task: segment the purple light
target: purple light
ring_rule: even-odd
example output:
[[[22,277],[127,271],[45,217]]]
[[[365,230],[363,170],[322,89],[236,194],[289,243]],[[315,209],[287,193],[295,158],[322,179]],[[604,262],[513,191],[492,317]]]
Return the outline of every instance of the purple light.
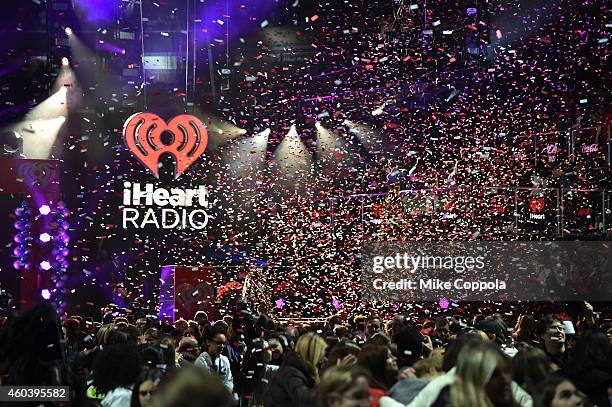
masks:
[[[21,262],[18,260],[17,260],[13,263],[13,267],[17,270],[21,267]]]
[[[51,265],[49,261],[45,260],[41,262],[40,263],[40,268],[45,271],[47,271],[51,269]]]
[[[112,21],[114,14],[116,2],[105,0],[76,0],[74,3],[78,16],[92,23],[107,22]]]
[[[473,15],[477,13],[477,9],[475,8],[468,8],[466,12],[468,16],[469,15]]]
[[[47,233],[43,233],[39,236],[39,240],[43,243],[48,243],[51,239],[51,235]]]
[[[118,54],[125,55],[126,51],[124,49],[112,44],[100,41],[100,43],[99,48],[105,51],[106,51]]]
[[[447,309],[449,306],[449,301],[445,297],[441,297],[439,301],[439,304],[442,309]]]
[[[49,206],[49,205],[44,204],[39,207],[39,211],[41,215],[47,215],[50,213],[51,209]]]
[[[41,295],[43,299],[48,300],[51,298],[51,293],[48,289],[45,289],[41,290]]]

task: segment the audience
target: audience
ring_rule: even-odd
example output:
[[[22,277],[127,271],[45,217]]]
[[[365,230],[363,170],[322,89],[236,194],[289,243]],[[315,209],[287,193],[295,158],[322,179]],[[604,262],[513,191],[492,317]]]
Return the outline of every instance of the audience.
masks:
[[[435,305],[423,303],[419,313],[361,318],[338,315],[332,325],[279,322],[267,315],[264,329],[257,328],[257,319],[232,319],[232,347],[240,357],[237,374],[233,375],[229,359],[223,354],[227,349],[228,321],[205,327],[203,342],[205,349],[201,354],[190,323],[182,330],[163,322],[146,322],[132,315],[101,325],[87,327],[91,340],[76,336],[70,347],[62,348],[64,333],[52,309],[42,305],[30,311],[9,316],[0,332],[0,355],[6,355],[0,364],[0,384],[68,385],[74,405],[112,407],[206,405],[180,393],[211,396],[211,405],[250,407],[304,406],[459,407],[608,406],[612,383],[612,361],[609,337],[609,310],[605,308],[585,324],[577,305],[524,303],[514,320],[510,312],[499,312],[516,305],[458,304],[462,320],[471,321],[482,330],[475,329],[471,324],[456,324],[457,315],[447,318],[449,311],[436,310]],[[46,332],[44,339],[51,347],[44,349],[29,338],[41,329]],[[577,331],[568,339],[564,331],[564,321],[573,321]],[[538,330],[532,334],[528,333],[531,316],[539,318]],[[505,330],[503,326],[519,326],[518,333]],[[363,331],[356,325],[350,329],[355,320],[363,322]],[[341,337],[329,336],[344,326]],[[145,332],[149,334],[149,340],[138,345]],[[19,340],[25,342],[31,349],[20,346]],[[358,346],[367,330],[368,338]],[[443,322],[449,321],[448,335]],[[513,339],[524,338],[514,346]]]

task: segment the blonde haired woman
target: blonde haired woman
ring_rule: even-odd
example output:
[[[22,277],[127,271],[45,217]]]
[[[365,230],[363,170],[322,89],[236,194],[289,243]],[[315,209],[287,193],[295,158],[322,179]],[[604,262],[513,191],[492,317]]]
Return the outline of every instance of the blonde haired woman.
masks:
[[[512,385],[511,364],[506,355],[495,345],[491,343],[481,343],[465,346],[459,355],[457,360],[455,380],[452,385],[443,389],[433,407],[518,407],[519,405],[514,399],[512,393]]]
[[[318,366],[325,355],[327,344],[323,338],[313,333],[307,333],[299,338],[295,347],[295,351],[288,351],[279,369],[272,377],[265,398],[265,406],[270,407],[290,407],[317,406],[317,398],[314,390],[319,382],[319,375]]]

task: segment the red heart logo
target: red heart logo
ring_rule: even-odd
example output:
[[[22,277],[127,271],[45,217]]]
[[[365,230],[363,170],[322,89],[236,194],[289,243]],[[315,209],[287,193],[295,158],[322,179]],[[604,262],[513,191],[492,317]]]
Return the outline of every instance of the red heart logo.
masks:
[[[530,206],[532,210],[532,212],[540,212],[544,209],[545,203],[544,198],[532,198],[530,201]]]
[[[126,145],[137,158],[159,178],[159,159],[162,154],[169,153],[174,157],[175,163],[174,179],[179,178],[203,153],[208,143],[208,135],[204,123],[196,117],[189,115],[181,115],[177,116],[167,123],[156,114],[143,112],[132,115],[125,123],[123,130],[123,134]],[[161,140],[162,132],[169,131],[174,136],[171,145],[164,144]]]

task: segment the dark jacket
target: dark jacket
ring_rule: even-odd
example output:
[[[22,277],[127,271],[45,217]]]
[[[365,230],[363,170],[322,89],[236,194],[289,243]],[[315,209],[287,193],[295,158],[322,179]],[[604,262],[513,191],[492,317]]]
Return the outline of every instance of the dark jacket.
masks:
[[[317,407],[317,401],[315,387],[316,383],[312,371],[305,361],[296,352],[290,351],[285,355],[284,360],[277,372],[272,377],[265,398],[265,405],[268,407]]]

